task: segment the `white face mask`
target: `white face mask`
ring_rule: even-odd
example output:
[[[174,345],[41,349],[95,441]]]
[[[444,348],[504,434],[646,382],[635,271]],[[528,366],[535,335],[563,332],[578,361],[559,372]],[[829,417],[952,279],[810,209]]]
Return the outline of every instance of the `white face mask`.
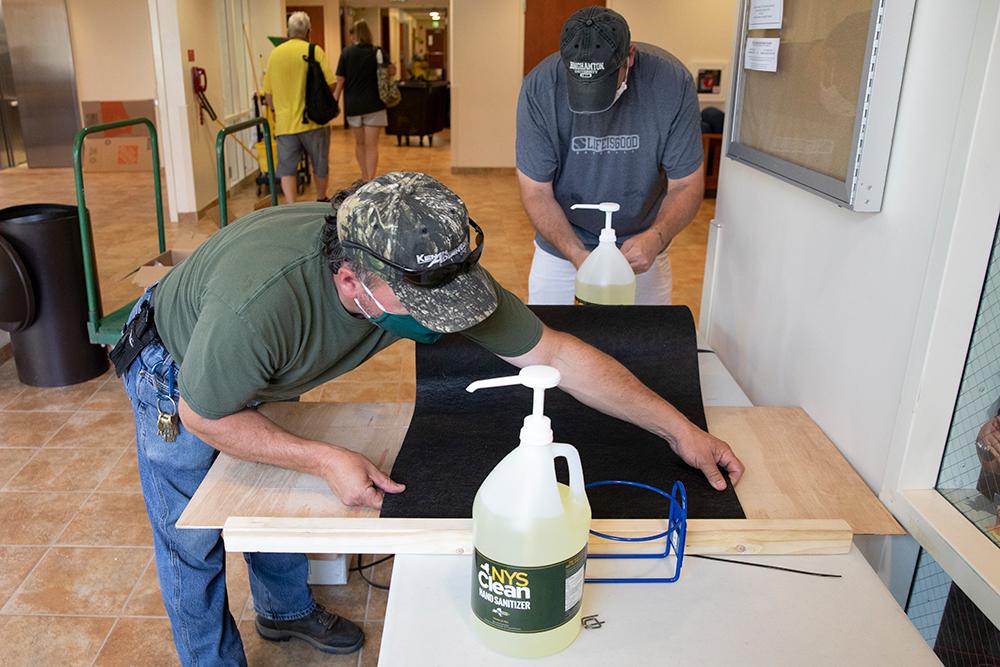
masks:
[[[622,84],[619,87],[616,91],[616,93],[611,105],[612,107],[616,103],[621,96],[627,89],[627,81],[623,80]],[[626,77],[627,79],[627,72]]]

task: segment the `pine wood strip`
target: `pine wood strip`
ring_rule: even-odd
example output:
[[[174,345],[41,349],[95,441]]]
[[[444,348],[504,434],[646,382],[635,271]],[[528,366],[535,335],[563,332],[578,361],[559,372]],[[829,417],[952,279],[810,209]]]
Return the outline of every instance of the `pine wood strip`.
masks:
[[[314,517],[230,517],[225,523],[224,531],[226,550],[233,551],[348,553],[379,553],[448,555],[472,553],[472,521],[468,519],[390,519]],[[691,519],[687,525],[686,554],[769,555],[843,554],[850,550],[852,539],[851,527],[843,520]],[[661,533],[665,528],[665,521],[645,519],[627,520],[596,520],[592,521],[592,530],[628,538]],[[591,535],[589,546],[591,553],[651,553],[663,550],[663,541],[644,544],[611,542]]]

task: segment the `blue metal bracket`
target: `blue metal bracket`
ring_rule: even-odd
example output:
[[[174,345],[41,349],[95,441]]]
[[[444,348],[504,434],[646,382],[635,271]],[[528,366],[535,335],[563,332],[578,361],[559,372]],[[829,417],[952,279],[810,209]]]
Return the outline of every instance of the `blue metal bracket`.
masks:
[[[604,539],[622,542],[650,542],[664,538],[664,548],[663,552],[637,554],[590,554],[587,559],[663,559],[669,557],[672,549],[676,559],[676,567],[673,575],[668,578],[586,578],[585,583],[673,583],[679,579],[683,562],[686,533],[687,507],[685,488],[679,480],[675,482],[669,494],[661,489],[645,484],[621,480],[606,480],[587,484],[586,489],[611,485],[625,485],[644,489],[657,493],[668,500],[668,521],[667,530],[658,534],[641,537],[625,537],[606,534],[591,530],[591,534]]]

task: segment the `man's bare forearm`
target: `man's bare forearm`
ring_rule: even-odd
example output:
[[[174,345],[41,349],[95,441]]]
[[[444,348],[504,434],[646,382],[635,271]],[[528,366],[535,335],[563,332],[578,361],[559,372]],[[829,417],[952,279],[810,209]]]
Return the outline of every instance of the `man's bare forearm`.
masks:
[[[699,171],[697,176],[688,181],[672,183],[660,206],[659,210],[649,231],[659,237],[661,250],[666,248],[676,235],[691,223],[698,210],[704,195],[703,177]]]
[[[531,352],[521,357],[507,360],[520,367],[532,364],[547,364],[559,369],[561,377],[560,387],[582,403],[609,415],[631,423],[663,438],[674,447],[681,438],[697,427],[675,408],[647,387],[614,358],[568,334],[545,328],[542,343]]]
[[[199,438],[220,451],[244,460],[268,464],[305,473],[319,474],[322,467],[329,464],[332,455],[341,449],[327,444],[300,438],[286,431],[265,416],[254,410],[244,410],[216,420],[210,420],[196,415],[182,398],[179,409],[181,420],[187,429]]]
[[[562,209],[551,192],[551,184],[546,188],[540,187],[525,176],[519,173],[522,203],[531,223],[546,241],[556,248],[561,255],[578,267],[586,258],[589,253],[583,245],[572,228]]]
[[[588,406],[633,424],[665,439],[673,446],[686,432],[695,427],[684,415],[641,382],[617,360],[568,334],[561,334],[562,339],[553,364],[559,370],[562,377],[560,387]]]

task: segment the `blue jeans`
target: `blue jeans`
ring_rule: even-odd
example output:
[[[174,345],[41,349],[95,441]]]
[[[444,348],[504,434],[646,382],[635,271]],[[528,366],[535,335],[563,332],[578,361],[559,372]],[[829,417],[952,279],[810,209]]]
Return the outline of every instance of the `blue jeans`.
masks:
[[[157,432],[158,411],[176,410],[178,369],[167,350],[158,342],[147,346],[130,366],[123,379],[134,412],[140,482],[153,531],[155,557],[164,604],[170,619],[174,640],[182,665],[247,665],[237,625],[229,611],[225,575],[225,550],[219,529],[178,529],[175,524],[219,453],[180,424],[176,442],[166,443]],[[304,554],[245,553],[255,612],[272,620],[293,620],[310,615],[316,606],[307,582],[308,562]],[[143,300],[152,299],[152,287],[142,296],[129,318],[134,316]]]

